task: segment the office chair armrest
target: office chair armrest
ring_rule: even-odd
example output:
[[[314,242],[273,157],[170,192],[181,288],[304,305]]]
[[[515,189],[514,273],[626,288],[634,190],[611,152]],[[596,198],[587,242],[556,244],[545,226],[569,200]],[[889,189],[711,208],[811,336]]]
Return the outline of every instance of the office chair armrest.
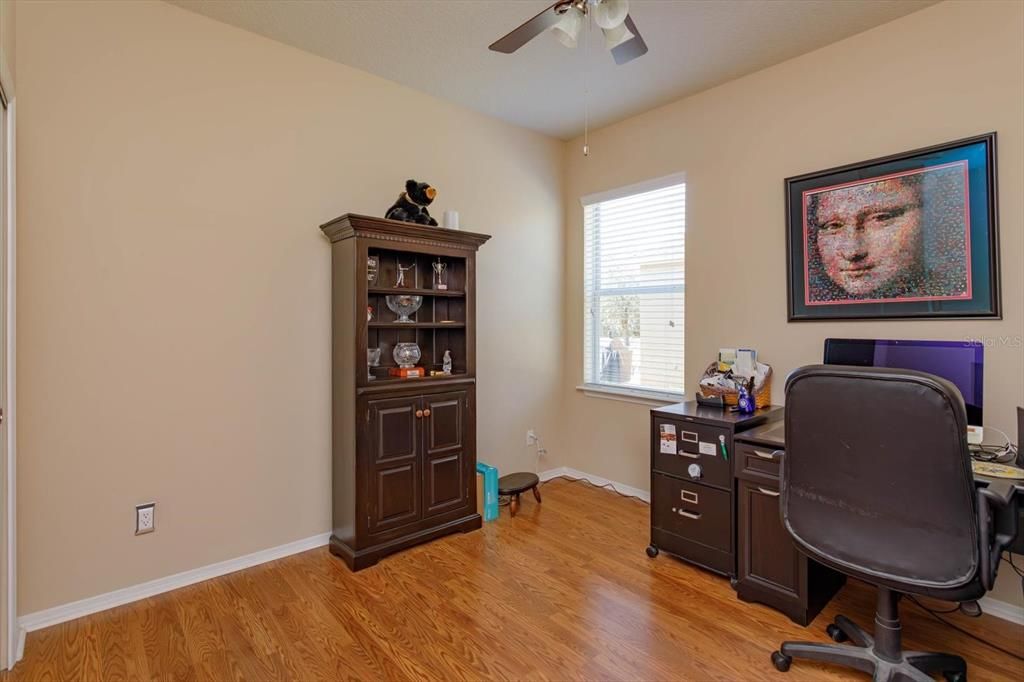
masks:
[[[1015,501],[1007,499],[986,488],[979,488],[977,492],[980,551],[980,573],[983,587],[987,592],[993,588],[1001,555],[1004,549],[1011,544],[1016,535],[1018,514]]]

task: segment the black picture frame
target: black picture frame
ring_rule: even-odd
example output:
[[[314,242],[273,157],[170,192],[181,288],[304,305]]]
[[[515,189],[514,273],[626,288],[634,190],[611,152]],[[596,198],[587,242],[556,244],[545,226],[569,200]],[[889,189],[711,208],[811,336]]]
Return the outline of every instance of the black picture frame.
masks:
[[[785,179],[787,300],[789,321],[908,319],[1002,319],[996,164],[996,132],[992,132],[920,149],[792,177]],[[867,246],[855,247],[864,253],[836,255],[844,250],[834,246],[841,237],[846,245],[872,225],[882,225],[903,213],[876,212],[876,216],[864,218],[876,204],[858,203],[897,195],[916,197],[901,209],[917,216],[910,233],[876,232],[881,238],[873,255]],[[830,247],[823,246],[828,235]]]

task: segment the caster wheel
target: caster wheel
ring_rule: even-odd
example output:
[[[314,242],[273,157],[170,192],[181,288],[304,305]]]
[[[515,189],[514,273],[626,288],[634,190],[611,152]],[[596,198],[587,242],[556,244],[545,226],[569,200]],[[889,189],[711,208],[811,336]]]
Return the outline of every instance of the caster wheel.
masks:
[[[848,637],[835,623],[827,625],[826,632],[831,639],[835,642],[840,643],[848,641]]]
[[[784,654],[779,651],[776,651],[771,654],[771,661],[776,669],[781,672],[787,672],[790,668],[792,657]]]
[[[653,545],[649,545],[646,549],[646,553],[648,557],[653,558],[658,556],[659,552],[658,548]]]
[[[943,677],[946,682],[967,682],[967,674],[964,672],[949,672],[943,671]]]

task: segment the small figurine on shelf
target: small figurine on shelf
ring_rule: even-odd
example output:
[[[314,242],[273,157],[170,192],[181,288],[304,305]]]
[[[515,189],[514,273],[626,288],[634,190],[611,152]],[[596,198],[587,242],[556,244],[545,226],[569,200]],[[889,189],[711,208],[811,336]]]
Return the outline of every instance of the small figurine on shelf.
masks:
[[[415,269],[416,265],[415,261],[411,266],[402,266],[401,261],[396,261],[398,271],[398,275],[395,288],[409,288],[415,285],[410,283],[406,278],[406,273],[411,270]]]
[[[368,305],[367,308],[367,322],[371,322],[373,319],[373,314],[374,314],[372,306]]]
[[[443,262],[438,258],[432,265],[434,275],[433,276],[433,286],[435,290],[443,291],[448,289],[447,280],[447,264]]]
[[[446,375],[452,375],[452,359],[450,350],[446,350],[443,355],[442,371]]]
[[[375,380],[376,378],[371,369],[380,365],[381,348],[377,348],[368,348],[367,352],[368,380]]]

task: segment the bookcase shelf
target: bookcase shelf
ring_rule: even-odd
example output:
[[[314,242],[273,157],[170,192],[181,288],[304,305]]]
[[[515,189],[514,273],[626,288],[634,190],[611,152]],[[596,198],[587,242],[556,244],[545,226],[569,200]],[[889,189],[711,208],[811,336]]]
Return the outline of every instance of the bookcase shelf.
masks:
[[[414,295],[461,298],[466,296],[465,291],[441,290],[418,288],[395,288],[371,287],[367,289],[369,294],[384,295]]]
[[[454,329],[464,329],[466,325],[461,322],[415,322],[411,323],[393,322],[369,322],[369,327],[379,329],[443,329],[447,328]]]
[[[427,376],[415,378],[402,378],[387,376],[379,376],[368,384],[368,386],[391,386],[399,384],[426,383],[449,380],[450,381],[468,378],[465,373],[454,373],[450,375],[443,375]]]

